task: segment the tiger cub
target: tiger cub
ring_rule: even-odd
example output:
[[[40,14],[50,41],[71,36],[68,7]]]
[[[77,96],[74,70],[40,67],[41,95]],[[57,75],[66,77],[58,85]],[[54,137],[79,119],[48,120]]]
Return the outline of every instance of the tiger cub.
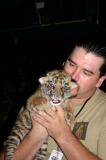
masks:
[[[31,111],[35,108],[43,110],[41,109],[46,109],[50,107],[58,107],[58,105],[60,105],[64,108],[65,112],[65,116],[67,123],[69,123],[70,125],[72,118],[72,114],[73,113],[69,112],[68,107],[65,102],[65,100],[66,100],[72,96],[71,93],[71,89],[77,87],[76,83],[71,81],[71,77],[67,75],[64,71],[60,70],[52,70],[54,71],[50,71],[43,77],[39,78],[40,85],[37,91],[30,97],[28,99],[26,103],[26,106],[22,106],[22,107],[17,117],[15,124],[12,129],[9,136],[8,136],[6,142],[5,140],[4,145],[6,152],[5,159],[8,160],[13,160],[13,155],[15,151],[15,150],[19,144],[23,139],[26,134],[31,130],[32,126],[31,115]],[[47,150],[47,142],[48,141],[44,142],[38,153],[37,153],[33,159],[34,160],[42,160],[45,158]]]

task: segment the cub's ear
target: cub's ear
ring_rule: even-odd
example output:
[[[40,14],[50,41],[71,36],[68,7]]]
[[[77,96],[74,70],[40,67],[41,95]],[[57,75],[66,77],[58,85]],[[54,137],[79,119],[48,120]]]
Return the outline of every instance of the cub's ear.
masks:
[[[47,78],[45,77],[41,77],[37,80],[41,83],[39,84],[45,84],[47,82]]]

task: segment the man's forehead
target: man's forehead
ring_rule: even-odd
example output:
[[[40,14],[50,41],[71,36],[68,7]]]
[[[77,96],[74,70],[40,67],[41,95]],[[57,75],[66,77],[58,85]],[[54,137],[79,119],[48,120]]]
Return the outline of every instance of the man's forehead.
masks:
[[[100,68],[104,62],[104,59],[101,57],[99,57],[94,54],[90,52],[88,53],[86,53],[82,50],[78,50],[78,49],[74,51],[69,57],[69,61],[76,64],[77,65],[82,67],[88,70],[93,71],[97,73],[98,72],[100,72]]]

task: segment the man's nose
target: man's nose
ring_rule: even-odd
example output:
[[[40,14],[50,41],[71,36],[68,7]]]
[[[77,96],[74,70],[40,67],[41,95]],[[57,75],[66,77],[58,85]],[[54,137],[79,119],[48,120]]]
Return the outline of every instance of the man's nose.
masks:
[[[72,74],[72,79],[76,81],[78,81],[80,76],[80,72],[79,69],[76,69]]]

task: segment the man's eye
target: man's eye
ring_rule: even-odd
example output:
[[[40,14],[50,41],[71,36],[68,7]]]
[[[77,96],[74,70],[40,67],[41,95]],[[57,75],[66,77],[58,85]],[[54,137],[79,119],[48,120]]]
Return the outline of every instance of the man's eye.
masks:
[[[75,67],[75,64],[69,61],[69,65],[73,67]]]
[[[84,74],[88,76],[91,76],[92,74],[90,72],[84,71]]]
[[[75,65],[76,64],[70,63],[70,65],[74,67]]]

